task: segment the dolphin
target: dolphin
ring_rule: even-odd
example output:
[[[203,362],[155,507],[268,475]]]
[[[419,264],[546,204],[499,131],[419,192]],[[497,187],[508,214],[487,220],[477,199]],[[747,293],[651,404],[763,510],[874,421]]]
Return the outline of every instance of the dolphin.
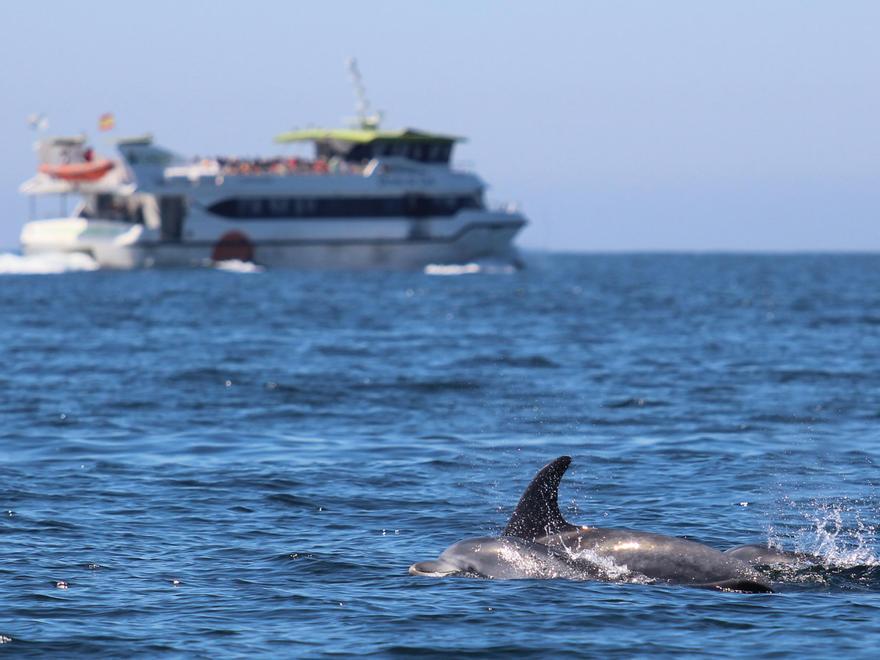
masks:
[[[546,545],[552,549],[564,551],[576,557],[593,556],[611,560],[616,566],[655,581],[735,591],[764,592],[770,591],[769,584],[745,562],[701,543],[681,538],[626,529],[614,529],[572,525],[563,518],[558,505],[558,490],[561,480],[572,460],[569,456],[561,456],[543,467],[525,490],[504,532],[504,536],[514,536]]]
[[[436,562],[421,562],[410,567],[410,574],[421,575],[475,574],[488,577],[494,569],[499,577],[560,577],[615,580],[624,577],[730,591],[759,593],[771,591],[769,583],[745,562],[700,543],[670,536],[624,529],[606,529],[572,525],[564,520],[558,506],[558,490],[561,480],[572,460],[564,455],[542,467],[524,492],[501,537],[489,539],[489,548],[503,547],[508,543],[527,556],[540,558],[550,570],[528,571],[523,568],[529,564],[518,559],[506,563],[499,572],[495,553],[488,567],[485,557],[477,557],[476,547],[484,548],[485,538],[475,545],[471,539],[452,546],[444,552]]]

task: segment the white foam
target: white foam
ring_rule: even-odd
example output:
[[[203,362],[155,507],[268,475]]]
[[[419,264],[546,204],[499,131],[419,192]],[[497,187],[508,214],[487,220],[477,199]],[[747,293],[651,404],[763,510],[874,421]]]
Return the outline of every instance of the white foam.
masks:
[[[516,266],[508,261],[493,259],[485,259],[477,262],[473,262],[465,264],[428,264],[424,269],[424,273],[430,275],[449,276],[478,274],[509,275],[517,272]]]
[[[534,576],[539,576],[546,579],[550,579],[560,577],[555,572],[551,564],[544,557],[531,553],[522,551],[522,549],[513,544],[509,545],[502,543],[498,549],[498,557],[507,563],[517,567],[527,575]]]
[[[80,271],[93,271],[99,268],[98,263],[88,255],[81,253],[48,253],[36,255],[21,255],[13,253],[1,253],[0,258],[0,274],[57,274]]]
[[[599,554],[590,549],[574,550],[566,548],[567,552],[572,559],[587,562],[594,566],[599,572],[600,576],[604,579],[611,581],[622,581],[626,579],[631,579],[634,581],[638,581],[639,576],[631,572],[628,568],[626,564],[619,565],[614,562],[613,558]]]
[[[425,274],[431,275],[448,276],[471,274],[475,274],[481,272],[480,264],[472,263],[466,264],[428,264],[424,269]]]
[[[251,262],[234,259],[226,260],[214,262],[212,263],[214,268],[228,272],[243,273],[257,273],[264,272],[265,268]]]

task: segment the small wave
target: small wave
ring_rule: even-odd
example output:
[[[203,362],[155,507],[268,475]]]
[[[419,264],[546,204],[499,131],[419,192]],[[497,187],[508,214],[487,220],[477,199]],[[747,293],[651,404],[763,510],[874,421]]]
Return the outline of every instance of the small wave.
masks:
[[[392,381],[366,381],[359,383],[355,383],[350,386],[352,390],[375,392],[386,391],[398,391],[430,394],[435,393],[473,391],[482,389],[483,385],[475,379],[456,379],[418,380],[400,377]]]
[[[426,393],[457,392],[478,390],[482,387],[480,383],[473,380],[456,379],[422,380],[414,380],[398,379],[397,384],[392,387],[400,387],[403,389]]]
[[[784,370],[771,371],[771,375],[777,379],[780,383],[799,382],[812,383],[823,381],[845,380],[846,381],[858,381],[868,379],[869,375],[861,372],[845,371],[835,371],[815,369],[784,369]]]
[[[252,262],[235,259],[227,260],[213,262],[213,268],[227,272],[244,273],[260,273],[265,271],[265,268]]]
[[[665,402],[632,397],[624,399],[610,401],[603,404],[603,407],[617,409],[626,408],[657,407],[667,405]]]
[[[276,559],[283,561],[307,561],[314,560],[317,558],[312,553],[304,552],[289,552],[279,555],[277,555]]]
[[[558,363],[542,355],[535,354],[526,356],[508,356],[502,357],[497,360],[497,364],[514,367],[525,368],[544,368],[553,369],[561,367]]]
[[[480,366],[524,368],[529,369],[553,369],[560,368],[560,364],[541,354],[534,354],[518,356],[507,354],[485,354],[483,355],[475,355],[453,361],[450,366],[457,367]]]
[[[99,268],[98,263],[86,253],[50,253],[35,255],[21,255],[13,253],[6,253],[0,254],[0,274],[24,275],[37,274],[59,274],[80,271],[93,271]]]
[[[212,367],[206,367],[202,368],[195,368],[172,372],[168,374],[167,380],[174,383],[183,382],[223,385],[229,387],[238,379],[239,373],[234,371],[221,369]]]
[[[266,496],[267,500],[289,507],[295,508],[316,509],[320,508],[315,503],[305,498],[285,493],[279,493]]]

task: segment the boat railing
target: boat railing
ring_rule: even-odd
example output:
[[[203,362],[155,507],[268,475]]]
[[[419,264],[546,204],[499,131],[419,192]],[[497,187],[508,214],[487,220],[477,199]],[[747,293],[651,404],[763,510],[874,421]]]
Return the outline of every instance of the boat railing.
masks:
[[[190,178],[205,176],[280,176],[303,175],[345,174],[361,176],[368,174],[369,161],[361,164],[348,162],[340,159],[313,159],[279,157],[275,158],[256,158],[216,157],[214,158],[198,158],[186,165],[179,165],[166,168],[165,175],[171,177],[180,176]]]
[[[518,214],[522,213],[522,207],[519,202],[511,201],[507,201],[489,200],[487,205],[491,210],[507,214]]]

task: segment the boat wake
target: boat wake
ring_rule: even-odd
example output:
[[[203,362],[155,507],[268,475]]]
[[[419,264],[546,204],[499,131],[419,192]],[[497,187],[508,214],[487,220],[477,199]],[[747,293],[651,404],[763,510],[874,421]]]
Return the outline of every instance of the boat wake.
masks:
[[[424,273],[428,275],[443,276],[472,275],[475,274],[512,274],[518,271],[516,266],[510,263],[474,262],[465,264],[428,264],[424,269]]]
[[[211,262],[213,268],[227,272],[244,273],[260,273],[265,271],[265,268],[252,262],[234,259]]]
[[[58,274],[81,271],[93,271],[99,268],[98,263],[87,254],[79,253],[50,253],[35,255],[22,255],[14,253],[0,253],[0,275]]]

